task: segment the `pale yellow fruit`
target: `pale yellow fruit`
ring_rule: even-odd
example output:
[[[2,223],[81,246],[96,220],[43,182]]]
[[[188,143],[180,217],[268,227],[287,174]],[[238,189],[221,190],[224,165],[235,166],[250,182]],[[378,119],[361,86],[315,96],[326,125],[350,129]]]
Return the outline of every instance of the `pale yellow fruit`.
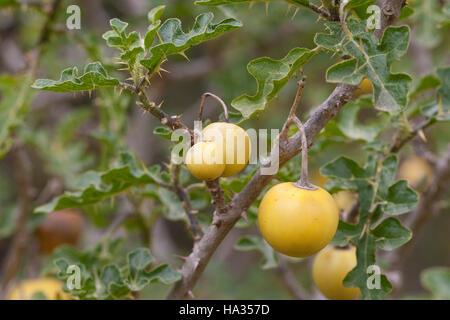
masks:
[[[228,177],[236,174],[243,170],[248,162],[249,161],[251,146],[249,137],[245,130],[235,124],[223,122],[216,122],[209,125],[202,130],[202,136],[204,140],[214,142],[223,148],[223,154],[225,166],[225,169],[221,176],[224,177]]]
[[[314,260],[312,270],[314,283],[323,295],[329,299],[340,300],[353,300],[361,294],[359,288],[350,287],[346,287],[343,285],[343,281],[347,274],[357,265],[356,250],[354,247],[346,248],[338,248],[330,246],[318,253]]]
[[[357,202],[358,201],[358,197],[357,193],[349,191],[340,191],[334,194],[333,195],[333,199],[334,198],[340,210],[344,211],[346,212],[351,210]]]
[[[373,88],[372,84],[370,80],[366,78],[364,78],[361,83],[358,90],[357,88],[354,94],[356,98],[357,97],[367,94],[368,94],[373,92]]]
[[[35,279],[30,279],[24,280],[19,283],[10,290],[7,296],[7,300],[31,300],[34,295],[41,293],[45,296],[47,300],[68,300],[70,299],[69,295],[62,290],[63,283],[61,281],[51,278],[37,278]]]
[[[400,166],[398,174],[398,178],[403,180],[407,180],[410,186],[411,186],[422,191],[426,189],[431,183],[433,176],[433,171],[431,167],[426,160],[416,156],[411,156],[403,161]]]
[[[294,257],[306,257],[312,255],[325,247],[332,239],[337,229],[339,218],[339,210],[332,196],[325,190],[319,187],[315,190],[308,190],[296,187],[292,182],[286,182],[274,186],[264,196],[260,204],[258,212],[258,221],[261,232],[265,240],[276,250],[286,255]]]
[[[201,180],[213,180],[221,176],[225,169],[225,165],[223,162],[221,150],[219,148],[214,142],[208,142],[204,141],[195,144],[187,151],[185,162],[190,173],[197,178]]]

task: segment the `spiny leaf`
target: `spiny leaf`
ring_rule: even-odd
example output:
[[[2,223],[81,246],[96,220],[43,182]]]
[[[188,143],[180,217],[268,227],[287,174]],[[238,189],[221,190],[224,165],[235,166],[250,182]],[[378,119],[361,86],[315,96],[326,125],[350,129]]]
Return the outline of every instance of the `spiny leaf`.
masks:
[[[247,119],[266,108],[269,102],[275,98],[279,92],[294,74],[313,57],[318,53],[317,49],[310,50],[305,48],[293,48],[286,56],[280,60],[275,60],[267,57],[259,58],[250,62],[247,67],[248,71],[255,79],[257,83],[257,91],[255,95],[251,96],[247,95],[243,95],[237,98],[232,101],[232,106],[242,113],[243,117]]]
[[[37,89],[50,91],[63,92],[90,91],[97,88],[118,86],[119,80],[109,77],[100,62],[95,62],[89,64],[86,66],[82,75],[78,76],[78,71],[76,67],[66,69],[62,72],[60,80],[56,81],[47,79],[39,79],[35,81],[32,87]]]
[[[189,33],[185,33],[182,29],[180,20],[174,18],[166,20],[159,28],[158,33],[161,42],[150,49],[151,57],[148,59],[141,60],[141,64],[149,70],[150,74],[157,72],[162,62],[170,55],[183,53],[188,49],[193,46],[236,29],[242,26],[240,22],[234,19],[226,19],[216,24],[212,23],[214,16],[212,13],[205,13],[198,16],[195,20],[194,26]]]
[[[35,213],[47,213],[59,210],[93,204],[97,203],[107,198],[115,195],[128,189],[133,186],[143,186],[154,182],[160,180],[160,166],[151,167],[150,169],[143,168],[139,168],[134,158],[129,154],[123,153],[119,162],[112,168],[103,172],[88,171],[81,177],[78,186],[78,191],[70,192],[66,192],[62,195],[54,199],[49,203],[35,209]]]
[[[365,22],[359,22],[354,19],[349,19],[347,23],[348,29],[342,26],[337,22],[325,22],[330,34],[317,34],[315,38],[316,44],[333,52],[350,55],[352,58],[338,63],[329,68],[327,72],[327,81],[331,82],[358,85],[365,76],[372,82],[374,89],[373,96],[375,107],[381,110],[396,113],[404,109],[407,102],[407,94],[412,78],[406,74],[394,74],[390,71],[392,63],[405,54],[408,47],[410,31],[408,26],[393,27],[391,26],[386,29],[380,42],[376,37],[365,29]]]

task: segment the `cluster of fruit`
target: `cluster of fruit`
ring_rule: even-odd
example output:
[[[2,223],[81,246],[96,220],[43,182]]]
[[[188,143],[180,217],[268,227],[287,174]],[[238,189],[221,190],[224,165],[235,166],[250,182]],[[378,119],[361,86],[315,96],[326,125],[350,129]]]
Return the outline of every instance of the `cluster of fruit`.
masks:
[[[229,177],[238,173],[245,167],[249,160],[250,154],[250,140],[248,134],[240,127],[234,124],[226,122],[215,122],[204,128],[201,133],[201,141],[196,143],[188,150],[185,160],[188,169],[193,176],[199,179],[208,181],[216,179],[220,177]]]

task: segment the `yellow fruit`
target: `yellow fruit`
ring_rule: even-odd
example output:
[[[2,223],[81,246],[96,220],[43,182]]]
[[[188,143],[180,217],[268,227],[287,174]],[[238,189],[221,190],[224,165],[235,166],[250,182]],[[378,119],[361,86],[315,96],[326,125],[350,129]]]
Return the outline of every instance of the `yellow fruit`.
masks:
[[[223,163],[225,163],[225,169],[221,176],[224,177],[228,177],[239,173],[246,165],[249,160],[251,146],[248,134],[240,127],[234,124],[223,122],[216,122],[209,125],[202,130],[202,135],[204,140],[214,142],[223,148],[223,156],[224,158]]]
[[[370,80],[366,78],[364,78],[359,86],[360,88],[355,91],[354,95],[357,97],[367,94],[372,93],[373,91],[373,89],[372,84]]]
[[[353,300],[361,294],[359,288],[350,287],[346,287],[343,285],[343,281],[346,276],[357,264],[356,254],[356,250],[354,247],[346,248],[338,248],[331,246],[321,251],[314,259],[312,270],[314,283],[323,295],[329,299],[340,300]]]
[[[52,253],[55,248],[63,244],[68,244],[74,246],[76,245],[81,235],[83,228],[83,219],[82,215],[79,211],[72,209],[53,212],[47,215],[42,223],[36,231],[39,240],[41,252],[48,254]]]
[[[334,198],[340,210],[344,211],[346,212],[351,210],[356,203],[358,199],[358,197],[357,193],[349,191],[340,191],[334,194],[333,195],[333,199]]]
[[[34,298],[33,295],[41,293],[44,294],[47,300],[68,300],[70,299],[69,295],[62,290],[63,283],[61,281],[51,278],[38,278],[36,279],[28,279],[22,281],[11,289],[7,296],[7,300],[30,300]]]
[[[407,180],[410,186],[422,191],[426,189],[431,183],[433,176],[433,171],[427,161],[419,157],[415,156],[411,156],[402,162],[400,166],[398,174],[398,178],[403,180]]]
[[[286,255],[294,257],[307,257],[323,249],[332,239],[337,229],[339,218],[339,210],[332,196],[326,191],[318,186],[316,190],[309,190],[297,187],[292,182],[286,182],[274,186],[266,193],[259,206],[258,217],[259,226],[262,234],[266,241],[276,250]]]
[[[192,175],[201,180],[213,180],[221,176],[225,169],[225,165],[223,162],[221,151],[215,142],[209,142],[204,141],[197,143],[189,149],[186,155],[186,164],[188,169]]]

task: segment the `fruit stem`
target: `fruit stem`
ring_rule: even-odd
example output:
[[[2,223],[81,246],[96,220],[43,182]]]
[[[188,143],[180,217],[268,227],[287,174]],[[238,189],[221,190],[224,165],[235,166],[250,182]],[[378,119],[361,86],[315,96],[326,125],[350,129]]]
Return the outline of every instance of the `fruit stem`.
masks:
[[[221,98],[214,94],[207,92],[203,94],[202,97],[200,105],[199,112],[197,120],[200,121],[202,120],[202,116],[205,102],[207,97],[209,97],[213,98],[220,103],[224,111],[224,117],[226,122],[229,122],[228,110],[226,105],[224,101]]]
[[[317,188],[309,182],[308,175],[308,145],[306,135],[303,124],[297,116],[293,116],[292,120],[297,126],[301,135],[302,148],[302,152],[301,159],[302,157],[301,168],[301,176],[299,180],[293,184],[297,187],[309,190],[316,190]]]

